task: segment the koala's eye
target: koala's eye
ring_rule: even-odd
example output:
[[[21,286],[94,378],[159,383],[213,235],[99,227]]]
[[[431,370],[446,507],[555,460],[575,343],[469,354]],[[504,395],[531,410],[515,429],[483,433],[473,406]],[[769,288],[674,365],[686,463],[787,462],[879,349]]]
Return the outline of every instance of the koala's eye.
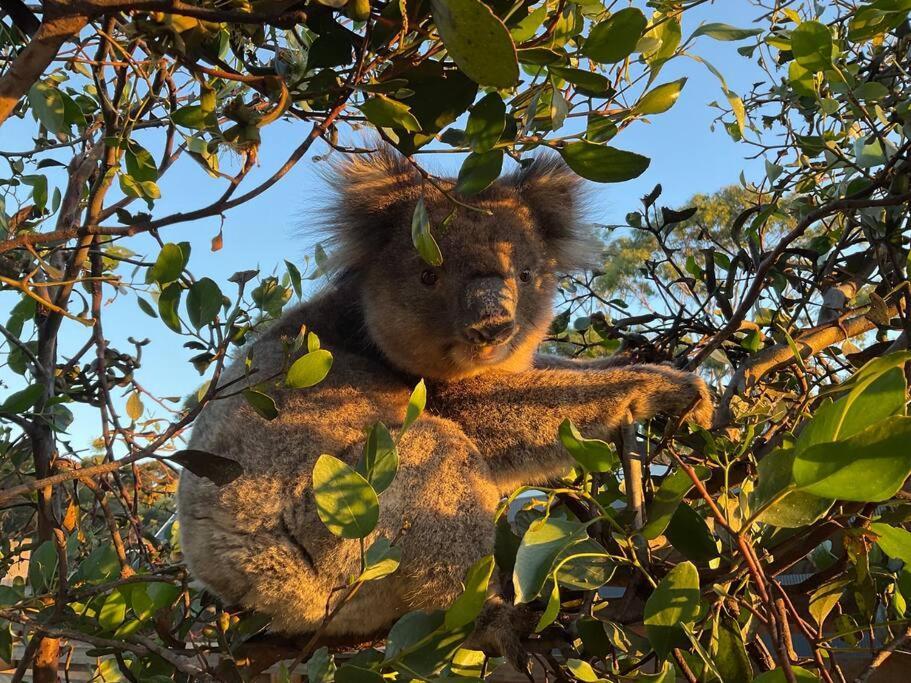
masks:
[[[522,283],[527,283],[531,281],[532,277],[531,271],[529,269],[525,269],[519,273],[519,278]]]
[[[433,270],[424,270],[421,274],[421,282],[426,286],[433,286],[437,281],[437,274]]]

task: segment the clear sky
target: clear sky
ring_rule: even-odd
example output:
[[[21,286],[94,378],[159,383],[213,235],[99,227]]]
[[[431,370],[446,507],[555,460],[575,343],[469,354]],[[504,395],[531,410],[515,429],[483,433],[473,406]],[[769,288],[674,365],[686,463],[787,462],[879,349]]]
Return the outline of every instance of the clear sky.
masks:
[[[622,184],[592,186],[590,220],[599,223],[623,223],[625,214],[638,208],[638,200],[659,182],[663,185],[662,203],[679,207],[694,193],[708,193],[736,181],[743,170],[750,179],[762,174],[762,161],[745,160],[753,148],[732,142],[721,125],[711,132],[710,124],[719,111],[708,106],[713,100],[725,101],[717,79],[702,65],[688,59],[676,59],[663,69],[658,84],[686,75],[689,79],[677,104],[667,113],[653,117],[650,124],[638,123],[621,133],[611,144],[649,156],[653,162],[641,178]],[[326,192],[311,156],[325,153],[326,148],[319,144],[278,184],[254,200],[227,213],[223,226],[224,246],[219,252],[210,251],[210,240],[219,232],[219,218],[165,228],[160,235],[166,241],[191,241],[193,248],[189,266],[193,274],[212,276],[227,293],[235,290],[226,280],[235,271],[259,267],[263,273],[284,271],[283,259],[302,261],[313,245],[298,236],[301,228],[318,219],[321,198]],[[104,333],[116,348],[131,350],[127,337],[152,340],[143,350],[143,366],[136,375],[146,390],[160,396],[183,396],[194,391],[203,380],[186,361],[195,353],[182,347],[184,340],[140,312],[131,293],[109,302]],[[223,184],[212,180],[193,162],[186,159],[167,172],[159,183],[163,197],[155,205],[156,217],[200,207],[222,194]],[[721,43],[702,37],[695,51],[723,72],[731,89],[741,94],[763,76],[753,62],[737,54],[736,48],[744,43]],[[264,128],[258,168],[244,184],[250,187],[273,172],[310,130],[304,122],[282,122]],[[759,11],[746,0],[718,0],[693,12],[684,19],[683,36],[687,36],[703,21],[724,22],[748,28]],[[93,410],[79,410],[70,434],[75,448],[86,448],[100,431]],[[0,150],[30,149],[31,124],[7,123],[0,131]],[[64,354],[83,345],[90,332],[69,323],[62,339]],[[433,171],[456,172],[462,158],[453,154],[424,157]],[[121,242],[141,255],[154,259],[158,248],[147,236]],[[0,380],[13,386],[0,389],[0,398],[23,384],[0,368]],[[10,294],[0,295],[0,317],[4,322],[15,299]],[[63,184],[63,171],[48,172],[51,183]],[[225,159],[222,170],[233,171],[238,160]],[[147,412],[155,406],[145,400]]]

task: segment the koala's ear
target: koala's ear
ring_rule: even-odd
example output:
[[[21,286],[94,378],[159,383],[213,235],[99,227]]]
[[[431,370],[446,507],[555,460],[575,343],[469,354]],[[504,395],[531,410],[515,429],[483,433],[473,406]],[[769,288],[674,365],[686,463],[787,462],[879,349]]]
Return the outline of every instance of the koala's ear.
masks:
[[[521,199],[530,209],[539,228],[543,233],[557,268],[562,271],[591,265],[598,260],[600,249],[589,229],[582,224],[581,216],[586,199],[583,180],[577,175],[556,155],[543,155],[538,157],[528,166],[514,175],[511,179]]]
[[[332,267],[343,270],[356,269],[375,254],[388,240],[392,229],[405,219],[407,210],[421,193],[421,177],[412,165],[391,147],[381,143],[374,153],[346,157],[331,166],[326,178],[335,196],[328,207],[321,207],[324,219],[321,223],[321,230],[329,235]]]

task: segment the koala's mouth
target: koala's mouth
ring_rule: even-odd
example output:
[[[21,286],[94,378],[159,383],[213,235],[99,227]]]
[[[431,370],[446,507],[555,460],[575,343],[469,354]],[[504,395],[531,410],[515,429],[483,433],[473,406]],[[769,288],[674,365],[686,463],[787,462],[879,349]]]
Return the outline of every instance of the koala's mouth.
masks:
[[[495,343],[479,344],[471,344],[467,345],[467,355],[472,362],[480,364],[490,364],[499,362],[505,359],[512,353],[513,345],[516,335],[511,336]]]

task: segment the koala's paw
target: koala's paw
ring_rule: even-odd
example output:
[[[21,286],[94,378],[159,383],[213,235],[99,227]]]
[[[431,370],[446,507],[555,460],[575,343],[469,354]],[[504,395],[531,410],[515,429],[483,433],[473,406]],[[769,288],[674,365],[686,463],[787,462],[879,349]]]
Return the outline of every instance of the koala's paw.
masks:
[[[650,417],[659,412],[676,417],[681,416],[707,429],[713,426],[715,414],[715,408],[711,394],[705,382],[696,374],[675,369],[666,365],[641,366],[648,374],[649,380],[644,387],[648,398],[638,402],[638,409],[633,410],[634,418]]]
[[[466,641],[465,647],[482,651],[487,655],[504,657],[517,671],[530,675],[531,669],[530,656],[521,641],[532,632],[539,616],[528,607],[521,605],[513,605],[498,597],[489,599],[475,622],[475,629]]]
[[[691,383],[695,392],[698,396],[687,417],[700,426],[706,429],[710,429],[713,425],[715,417],[715,406],[711,395],[706,384],[700,377],[692,376]]]

